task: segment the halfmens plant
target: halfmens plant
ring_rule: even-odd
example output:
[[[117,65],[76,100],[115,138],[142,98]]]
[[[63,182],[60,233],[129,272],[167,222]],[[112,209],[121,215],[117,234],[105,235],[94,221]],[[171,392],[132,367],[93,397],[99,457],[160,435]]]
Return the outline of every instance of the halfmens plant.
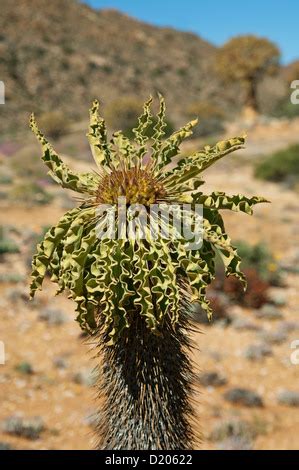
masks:
[[[91,109],[88,137],[99,172],[78,173],[71,170],[59,157],[38,128],[33,115],[30,126],[43,146],[42,158],[49,169],[49,173],[62,187],[81,193],[82,200],[79,206],[69,211],[45,235],[33,260],[31,296],[41,287],[47,270],[51,275],[51,280],[58,284],[58,293],[66,290],[76,303],[77,319],[83,329],[88,331],[98,345],[101,365],[99,392],[105,396],[98,427],[98,449],[153,449],[191,449],[195,444],[190,422],[193,412],[190,400],[192,388],[192,369],[190,359],[190,307],[193,302],[198,302],[210,318],[212,314],[205,290],[215,276],[215,255],[220,254],[228,275],[233,275],[245,285],[246,281],[240,269],[240,259],[226,232],[220,210],[227,209],[251,214],[253,206],[266,200],[260,197],[230,196],[218,191],[206,196],[201,190],[203,171],[224,156],[244,147],[244,137],[237,137],[221,142],[178,160],[180,145],[191,133],[198,120],[191,121],[168,138],[163,140],[165,125],[165,101],[160,95],[160,105],[153,129],[152,124],[151,97],[145,104],[137,126],[133,131],[135,138],[132,142],[119,131],[108,141],[105,120],[98,115],[99,103],[95,101]],[[125,197],[127,205],[142,204],[148,213],[152,204],[174,205],[184,212],[186,202],[193,208],[200,203],[203,207],[203,240],[200,246],[190,246],[190,240],[180,237],[164,237],[162,232],[156,238],[98,237],[98,230],[110,224],[111,208],[115,209],[119,197]],[[99,212],[100,205],[107,205],[107,210]]]

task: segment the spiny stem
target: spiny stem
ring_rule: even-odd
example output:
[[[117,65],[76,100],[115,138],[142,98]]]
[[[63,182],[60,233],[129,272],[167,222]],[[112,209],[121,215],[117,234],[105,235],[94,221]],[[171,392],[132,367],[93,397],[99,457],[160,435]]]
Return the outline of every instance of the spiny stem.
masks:
[[[146,326],[144,319],[136,314],[129,329],[122,335],[113,347],[105,345],[110,339],[107,334],[98,334],[103,362],[102,370],[99,376],[99,393],[105,397],[105,403],[100,412],[98,427],[98,449],[131,450],[190,450],[195,442],[190,422],[193,415],[193,410],[190,401],[193,385],[193,376],[189,351],[191,347],[189,336],[189,323],[181,314],[180,323],[174,327],[167,318],[161,336],[154,335]]]

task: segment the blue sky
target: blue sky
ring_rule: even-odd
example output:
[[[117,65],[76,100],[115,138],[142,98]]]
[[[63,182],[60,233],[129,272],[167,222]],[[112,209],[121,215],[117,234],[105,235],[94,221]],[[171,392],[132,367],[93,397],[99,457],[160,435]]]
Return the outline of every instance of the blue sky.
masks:
[[[181,30],[196,32],[203,38],[217,45],[221,45],[231,37],[240,34],[252,33],[261,36],[267,37],[276,43],[281,48],[283,64],[299,58],[299,0],[188,0],[84,0],[90,5],[96,8],[115,8],[143,21],[162,26],[171,26]]]

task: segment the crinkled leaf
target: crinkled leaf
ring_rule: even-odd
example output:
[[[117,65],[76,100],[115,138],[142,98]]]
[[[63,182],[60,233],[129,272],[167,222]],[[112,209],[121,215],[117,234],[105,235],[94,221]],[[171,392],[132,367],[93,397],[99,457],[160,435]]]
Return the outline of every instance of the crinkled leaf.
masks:
[[[84,173],[82,174],[74,172],[66,165],[56,153],[39,129],[36,122],[33,113],[30,119],[30,125],[32,130],[42,145],[43,153],[42,159],[50,170],[49,175],[64,188],[72,190],[81,193],[87,193],[96,188],[96,179],[92,173]]]

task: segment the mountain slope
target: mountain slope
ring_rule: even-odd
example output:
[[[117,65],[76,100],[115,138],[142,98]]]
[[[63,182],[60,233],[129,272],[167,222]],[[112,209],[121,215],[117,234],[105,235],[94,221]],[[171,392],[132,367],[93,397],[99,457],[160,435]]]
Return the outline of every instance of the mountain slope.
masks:
[[[181,110],[195,100],[211,99],[215,101],[221,96],[222,104],[226,105],[234,99],[232,89],[224,90],[213,70],[215,47],[193,34],[181,32],[168,28],[160,28],[145,24],[112,10],[97,11],[73,0],[18,0],[17,7],[9,0],[1,0],[0,33],[0,79],[6,83],[6,105],[0,107],[0,124],[2,130],[10,129],[17,124],[23,128],[28,113],[33,110],[39,112],[57,108],[62,109],[74,119],[84,119],[89,102],[97,96],[105,103],[122,95],[134,95],[143,99],[159,90],[164,94],[175,120],[179,120]]]

